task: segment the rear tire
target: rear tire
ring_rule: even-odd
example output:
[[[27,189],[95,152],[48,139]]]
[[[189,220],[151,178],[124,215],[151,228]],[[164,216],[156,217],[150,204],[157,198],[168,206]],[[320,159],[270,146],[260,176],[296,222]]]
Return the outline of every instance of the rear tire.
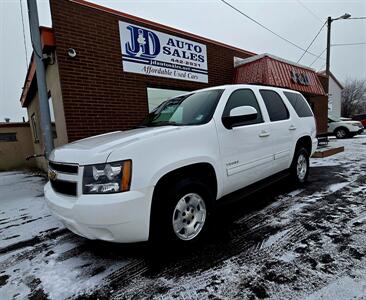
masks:
[[[295,153],[290,169],[291,177],[294,183],[298,184],[302,184],[305,183],[308,177],[309,171],[309,154],[307,150],[303,147],[300,147],[296,149]]]
[[[334,132],[335,135],[337,139],[343,139],[348,137],[349,135],[349,131],[345,128],[337,128]]]
[[[199,242],[205,234],[207,230],[210,217],[209,211],[213,198],[208,185],[204,181],[199,178],[188,178],[184,179],[179,179],[174,182],[160,186],[154,195],[151,220],[151,241],[170,242],[182,245],[188,245]]]

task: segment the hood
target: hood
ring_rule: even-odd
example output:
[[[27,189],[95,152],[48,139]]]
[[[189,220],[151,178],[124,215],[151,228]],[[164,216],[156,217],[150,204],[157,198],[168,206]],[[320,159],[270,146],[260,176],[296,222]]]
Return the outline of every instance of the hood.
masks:
[[[50,156],[49,161],[69,163],[76,163],[80,165],[92,164],[105,162],[112,151],[143,139],[151,138],[161,134],[182,129],[184,127],[168,126],[162,127],[151,127],[135,129],[127,131],[118,131],[104,134],[87,138],[73,142],[57,148],[53,150]]]
[[[362,123],[358,121],[346,120],[348,121],[339,121],[339,123],[341,123],[353,125],[362,125]]]

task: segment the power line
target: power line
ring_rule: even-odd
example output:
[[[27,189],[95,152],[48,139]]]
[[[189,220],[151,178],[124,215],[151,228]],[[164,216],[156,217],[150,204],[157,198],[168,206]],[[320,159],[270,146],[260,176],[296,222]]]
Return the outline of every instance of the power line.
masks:
[[[323,22],[323,20],[309,8],[301,1],[299,0],[296,1],[306,10],[315,18],[321,22]]]
[[[336,46],[344,46],[361,45],[366,45],[366,42],[361,42],[363,43],[352,43],[336,44],[331,44],[331,47]],[[327,49],[326,47],[318,56],[310,65],[310,67],[320,58]]]
[[[343,43],[335,44],[331,44],[332,48],[334,46],[345,46],[360,45],[365,45],[366,43],[366,42],[361,42],[359,43]]]
[[[301,62],[299,61],[301,60],[312,45],[321,32],[324,27],[326,23],[327,22],[324,22],[320,29],[313,39],[310,43],[309,45],[298,60],[297,63]]]
[[[300,46],[294,43],[287,39],[288,38],[283,37],[264,25],[254,19],[232,5],[226,1],[224,0],[219,0],[239,13],[250,20],[258,25],[276,36],[284,41],[301,50],[306,52],[315,57],[317,57],[317,55],[308,51]]]
[[[327,49],[326,47],[315,59],[310,65],[310,67],[320,58]]]
[[[22,0],[19,1],[20,5],[21,17],[23,32],[23,40],[25,52],[25,57],[26,67],[26,71],[28,68],[28,55],[26,39],[25,30],[24,17],[23,13],[23,9]]]

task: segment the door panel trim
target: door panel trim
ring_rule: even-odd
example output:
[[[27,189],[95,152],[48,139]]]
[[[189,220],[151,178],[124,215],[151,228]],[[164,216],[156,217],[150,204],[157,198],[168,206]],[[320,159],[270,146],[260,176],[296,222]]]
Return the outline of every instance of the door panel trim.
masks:
[[[290,152],[289,150],[285,150],[275,153],[274,158],[276,160],[287,157],[289,156]]]
[[[274,157],[271,153],[271,155],[266,156],[259,159],[253,160],[249,162],[238,165],[235,166],[231,168],[227,168],[227,175],[230,176],[240,173],[245,171],[259,166],[267,163],[271,163],[274,159]]]

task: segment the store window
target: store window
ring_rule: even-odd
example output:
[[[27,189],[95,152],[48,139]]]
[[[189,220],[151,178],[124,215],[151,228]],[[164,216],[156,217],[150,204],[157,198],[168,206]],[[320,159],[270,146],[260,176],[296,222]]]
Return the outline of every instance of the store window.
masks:
[[[151,88],[147,88],[148,102],[149,112],[150,112],[159,105],[166,100],[171,98],[182,94],[187,93],[187,91],[177,90],[167,89]]]

